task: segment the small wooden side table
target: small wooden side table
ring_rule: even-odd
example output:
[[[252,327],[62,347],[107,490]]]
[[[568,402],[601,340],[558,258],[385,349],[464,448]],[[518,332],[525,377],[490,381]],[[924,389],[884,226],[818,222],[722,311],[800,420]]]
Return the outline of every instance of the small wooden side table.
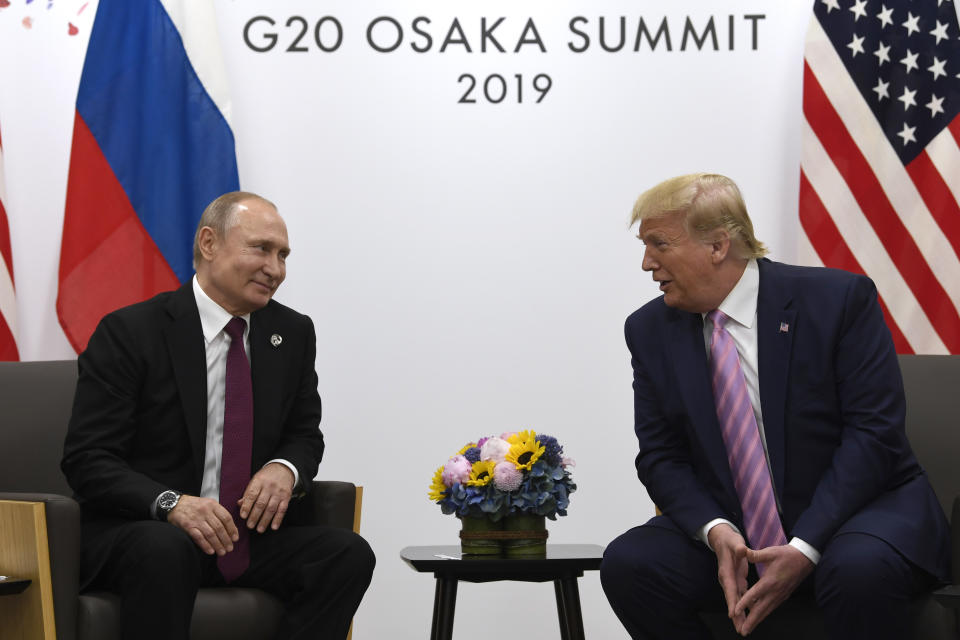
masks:
[[[431,634],[431,640],[452,640],[457,587],[459,581],[479,583],[493,581],[554,582],[561,640],[585,640],[577,579],[587,570],[599,570],[604,547],[590,544],[548,544],[545,557],[462,556],[459,545],[412,546],[401,549],[401,558],[417,572],[433,572],[436,579],[436,587]]]

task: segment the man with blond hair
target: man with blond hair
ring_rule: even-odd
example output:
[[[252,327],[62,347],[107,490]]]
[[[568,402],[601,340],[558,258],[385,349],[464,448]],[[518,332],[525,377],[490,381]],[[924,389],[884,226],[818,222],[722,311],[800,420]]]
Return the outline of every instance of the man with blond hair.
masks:
[[[61,466],[81,505],[83,515],[80,587],[111,590],[120,595],[122,636],[129,639],[188,640],[192,611],[199,586],[259,587],[277,596],[287,607],[277,638],[343,640],[372,576],[375,558],[367,542],[350,530],[305,524],[302,496],[309,491],[324,451],[315,359],[315,333],[311,319],[271,299],[285,278],[289,247],[286,225],[272,202],[249,192],[232,192],[215,199],[201,215],[194,242],[195,277],[178,289],[106,315],[78,360],[79,378]]]
[[[738,634],[747,635],[795,591],[812,591],[833,639],[911,638],[910,598],[949,577],[948,525],[938,502],[905,437],[905,401],[896,354],[870,279],[838,270],[785,265],[763,258],[767,250],[756,238],[739,189],[731,179],[713,173],[674,177],[640,195],[631,218],[645,247],[642,268],[650,273],[664,294],[633,313],[626,321],[625,336],[632,357],[638,475],[662,513],[617,538],[607,548],[601,569],[602,583],[611,605],[633,638],[699,639],[712,637],[696,612],[724,607]]]

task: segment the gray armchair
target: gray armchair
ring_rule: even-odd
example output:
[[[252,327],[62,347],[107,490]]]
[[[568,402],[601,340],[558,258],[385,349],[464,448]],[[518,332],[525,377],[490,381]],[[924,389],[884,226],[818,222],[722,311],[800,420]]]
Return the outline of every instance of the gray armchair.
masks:
[[[119,637],[119,597],[107,592],[79,593],[80,510],[59,467],[77,376],[76,360],[20,363],[0,362],[0,522],[0,527],[23,525],[21,529],[0,537],[0,575],[18,575],[18,571],[30,571],[31,585],[22,594],[0,597],[0,620],[13,621],[22,629],[22,637],[67,640],[111,640]],[[272,638],[284,609],[279,601],[264,592],[253,588],[200,589],[190,629],[193,639],[218,638],[254,639]],[[309,504],[301,505],[302,516],[311,522],[359,530],[362,488],[346,482],[315,481]],[[38,518],[23,517],[25,505],[43,505]]]
[[[960,356],[900,355],[899,360],[904,382],[907,404],[906,430],[915,454],[924,468],[945,512],[951,519],[953,578],[956,583],[960,574],[960,453]],[[826,638],[822,618],[811,597],[795,597],[785,603],[749,636],[756,640],[814,640]],[[915,637],[919,640],[960,640],[957,611],[959,597],[949,595],[958,590],[955,586],[946,588],[936,595],[918,598],[913,604],[918,615],[918,622]],[[739,637],[723,612],[701,614],[717,640],[733,640]]]

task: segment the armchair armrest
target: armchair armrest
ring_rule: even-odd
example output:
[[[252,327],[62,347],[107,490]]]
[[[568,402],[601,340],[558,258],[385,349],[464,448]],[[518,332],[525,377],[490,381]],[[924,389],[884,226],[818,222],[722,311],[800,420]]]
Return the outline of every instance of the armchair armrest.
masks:
[[[348,482],[338,481],[315,481],[304,500],[308,503],[307,507],[311,513],[310,521],[314,524],[331,526],[359,531],[360,515],[362,499],[362,488]]]
[[[43,503],[47,527],[47,543],[48,547],[56,629],[61,640],[73,640],[75,636],[79,582],[80,540],[80,505],[72,498],[56,494],[17,492],[0,492],[0,500]]]
[[[955,609],[960,608],[960,585],[957,581],[960,576],[960,496],[956,496],[953,501],[951,517],[952,568],[952,578],[955,583],[942,588],[934,592],[933,596],[935,600],[945,607]]]

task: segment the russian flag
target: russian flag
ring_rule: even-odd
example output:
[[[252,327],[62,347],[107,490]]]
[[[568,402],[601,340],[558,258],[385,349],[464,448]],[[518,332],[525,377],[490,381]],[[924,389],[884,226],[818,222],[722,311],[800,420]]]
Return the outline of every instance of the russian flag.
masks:
[[[229,101],[213,6],[208,0],[100,0],[90,39],[78,92],[60,261],[57,313],[66,336],[79,354],[101,318],[110,311],[177,287],[192,276],[192,243],[196,225],[205,206],[222,193],[239,189],[234,139],[229,123]]]
[[[16,339],[16,333],[17,321],[11,245],[8,223],[5,207],[5,184],[3,168],[2,140],[0,140],[0,361],[19,361],[19,354]]]

